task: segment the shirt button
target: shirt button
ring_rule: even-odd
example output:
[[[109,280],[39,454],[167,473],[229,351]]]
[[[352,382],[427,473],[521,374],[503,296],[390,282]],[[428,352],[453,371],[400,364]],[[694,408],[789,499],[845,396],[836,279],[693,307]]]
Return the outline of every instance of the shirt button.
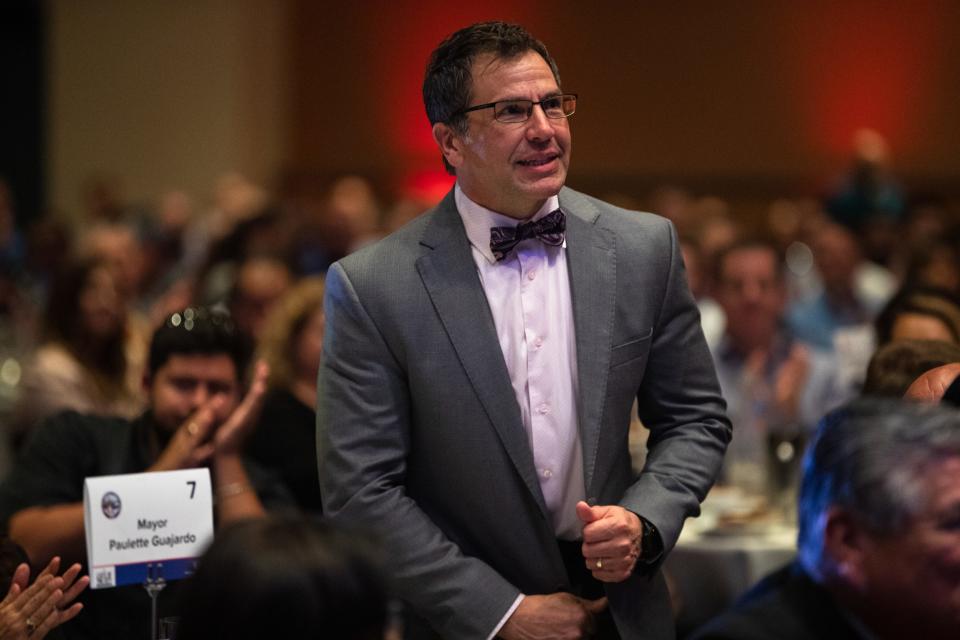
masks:
[[[548,479],[552,477],[553,474],[551,469],[544,469],[542,472],[543,477]]]
[[[540,404],[538,408],[538,412],[543,415],[549,413],[550,409],[548,405],[546,404]]]
[[[539,337],[535,339],[534,344],[537,349],[541,348],[543,344],[543,338]]]
[[[537,273],[534,269],[534,271],[530,271],[527,275],[528,280],[533,281],[535,278]]]

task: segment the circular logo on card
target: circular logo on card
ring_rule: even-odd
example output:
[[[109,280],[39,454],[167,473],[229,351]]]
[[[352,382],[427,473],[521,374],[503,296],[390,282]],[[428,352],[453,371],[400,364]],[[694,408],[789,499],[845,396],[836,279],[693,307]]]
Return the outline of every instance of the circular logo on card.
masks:
[[[112,519],[116,518],[121,513],[121,501],[119,496],[113,492],[108,492],[103,495],[101,502],[102,511],[107,518]]]

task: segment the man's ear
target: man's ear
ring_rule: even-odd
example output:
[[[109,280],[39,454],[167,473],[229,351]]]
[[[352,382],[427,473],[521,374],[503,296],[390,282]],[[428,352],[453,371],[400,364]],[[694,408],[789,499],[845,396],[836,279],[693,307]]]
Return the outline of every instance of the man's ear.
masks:
[[[826,566],[822,570],[831,579],[845,583],[859,591],[865,586],[866,580],[864,569],[864,560],[869,552],[869,534],[847,511],[839,507],[832,507],[827,514],[824,529],[824,558]]]
[[[444,123],[438,122],[433,125],[432,132],[435,141],[448,163],[455,168],[458,168],[462,163],[463,156],[462,152],[463,148],[463,142],[461,136],[451,127]]]

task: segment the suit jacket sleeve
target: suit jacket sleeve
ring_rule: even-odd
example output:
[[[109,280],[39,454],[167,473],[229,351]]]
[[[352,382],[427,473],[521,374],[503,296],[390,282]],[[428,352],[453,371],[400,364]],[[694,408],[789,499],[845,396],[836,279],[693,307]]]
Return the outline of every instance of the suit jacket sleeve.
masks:
[[[638,414],[650,432],[646,462],[640,475],[621,500],[621,504],[645,517],[657,527],[666,550],[671,549],[679,536],[685,518],[699,514],[699,505],[717,477],[731,432],[711,357],[701,330],[697,308],[687,284],[675,230],[669,225],[669,232],[664,234],[669,255],[661,306],[654,324],[646,369],[638,391]]]
[[[405,375],[341,265],[336,263],[327,274],[325,307],[326,327],[323,359],[318,379],[318,457],[324,514],[333,520],[381,532],[396,589],[446,638],[486,638],[518,596],[520,591],[484,562],[464,554],[405,491],[405,467],[408,454],[411,404]]]

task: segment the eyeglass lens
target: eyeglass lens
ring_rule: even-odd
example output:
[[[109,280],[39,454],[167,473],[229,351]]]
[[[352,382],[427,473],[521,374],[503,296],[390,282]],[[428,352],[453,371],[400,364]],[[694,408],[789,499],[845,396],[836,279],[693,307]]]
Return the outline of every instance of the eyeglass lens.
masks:
[[[528,100],[509,100],[496,103],[494,111],[494,118],[501,122],[509,123],[526,121],[532,114],[535,102]],[[576,97],[572,95],[562,95],[543,99],[539,103],[546,116],[550,118],[563,118],[573,114],[576,106]]]

